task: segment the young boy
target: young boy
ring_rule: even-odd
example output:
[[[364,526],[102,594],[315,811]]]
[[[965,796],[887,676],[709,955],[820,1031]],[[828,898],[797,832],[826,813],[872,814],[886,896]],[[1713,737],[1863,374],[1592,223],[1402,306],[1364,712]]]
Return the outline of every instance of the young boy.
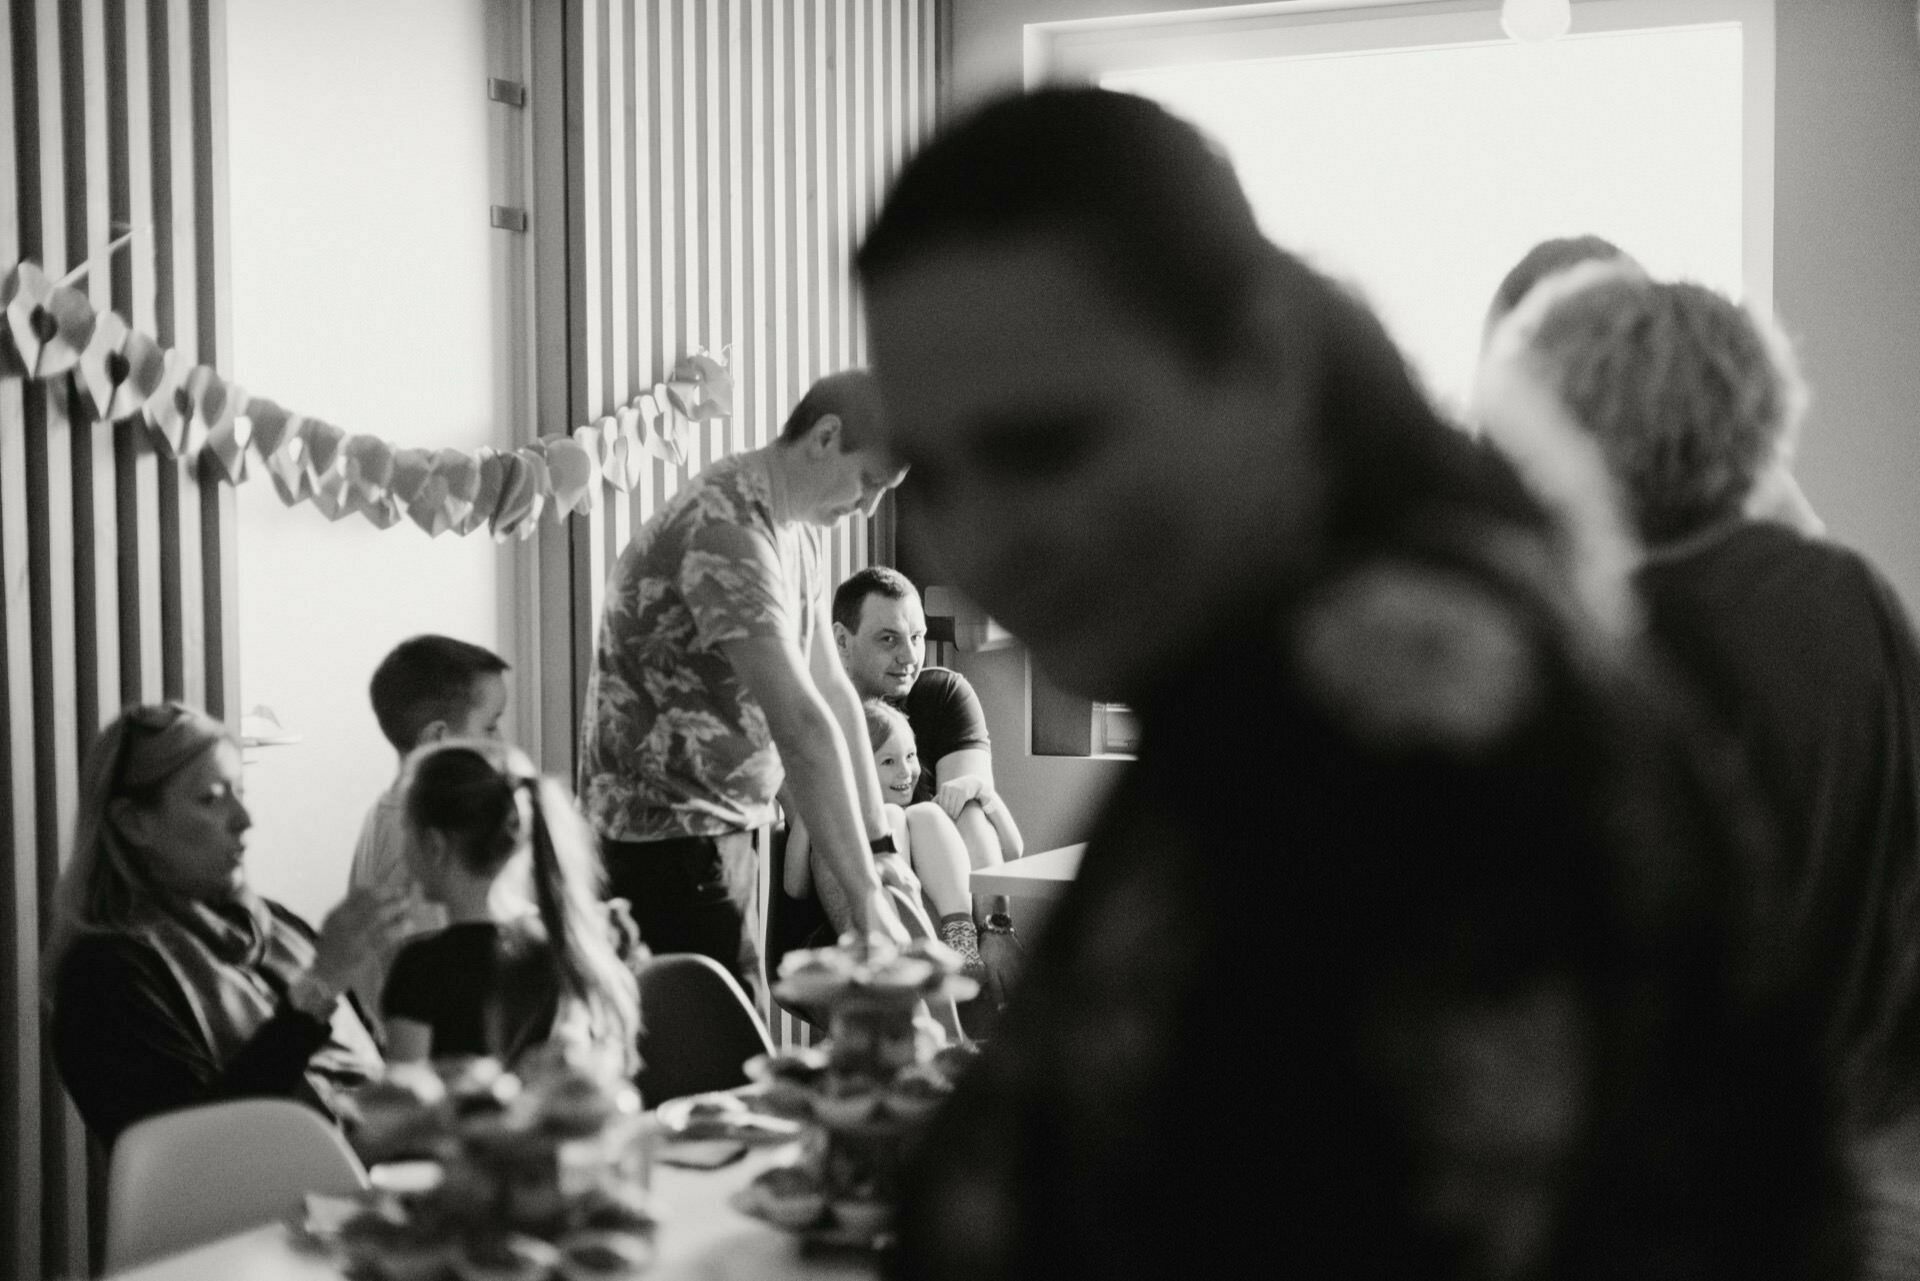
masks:
[[[504,676],[509,664],[488,649],[449,637],[428,634],[402,641],[377,667],[370,684],[370,697],[378,724],[403,764],[408,754],[422,744],[452,737],[499,738],[499,724],[509,696]],[[407,919],[407,936],[445,927],[444,910],[422,898],[405,859],[406,833],[399,777],[367,812],[353,857],[349,889],[380,888],[412,892],[415,901]],[[398,946],[365,967],[356,988],[364,1010],[378,1010],[386,974]]]

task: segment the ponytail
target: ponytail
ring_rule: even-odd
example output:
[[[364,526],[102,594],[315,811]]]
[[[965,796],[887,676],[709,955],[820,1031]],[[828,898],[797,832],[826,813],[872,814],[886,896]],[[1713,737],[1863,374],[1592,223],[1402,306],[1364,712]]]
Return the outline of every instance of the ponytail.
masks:
[[[638,1002],[636,977],[616,954],[607,917],[598,899],[603,876],[592,835],[556,783],[535,777],[516,779],[516,789],[525,793],[530,801],[531,871],[537,909],[551,947],[562,996],[561,1019],[569,999],[586,1010],[596,1042],[616,1048],[626,1074],[637,1070]]]
[[[526,753],[497,741],[444,741],[418,751],[408,763],[407,807],[408,821],[415,829],[434,830],[451,839],[453,854],[471,874],[498,876],[524,844],[530,848],[530,870],[535,903],[559,998],[550,1035],[556,1033],[576,1015],[584,1012],[595,1043],[614,1049],[628,1075],[637,1070],[638,1002],[636,976],[618,959],[599,894],[603,877],[593,836],[561,785],[538,775]],[[522,1047],[499,1045],[504,1058]]]

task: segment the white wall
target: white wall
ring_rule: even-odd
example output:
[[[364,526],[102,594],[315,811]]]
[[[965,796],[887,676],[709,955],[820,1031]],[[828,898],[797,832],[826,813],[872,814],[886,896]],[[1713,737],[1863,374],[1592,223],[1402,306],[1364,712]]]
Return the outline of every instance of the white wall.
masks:
[[[512,391],[500,358],[502,232],[490,229],[490,111],[485,82],[488,55],[487,0],[228,0],[234,374],[241,383],[293,410],[409,446],[477,446],[511,439]],[[509,555],[482,535],[430,537],[409,523],[381,532],[356,515],[331,524],[310,505],[286,509],[263,475],[238,489],[241,707],[268,704],[303,743],[261,751],[247,773],[255,825],[250,854],[254,885],[316,922],[341,895],[362,813],[394,776],[395,756],[378,731],[366,695],[372,668],[395,642],[422,631],[445,632],[507,653],[502,584]]]

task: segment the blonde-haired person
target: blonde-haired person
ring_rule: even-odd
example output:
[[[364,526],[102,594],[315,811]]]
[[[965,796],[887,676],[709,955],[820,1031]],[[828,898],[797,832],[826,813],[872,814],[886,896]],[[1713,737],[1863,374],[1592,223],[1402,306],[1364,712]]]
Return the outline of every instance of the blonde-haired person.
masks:
[[[1785,859],[1777,890],[1791,912],[1790,956],[1823,1018],[1826,1052],[1856,1129],[1871,1129],[1920,1105],[1920,650],[1910,621],[1890,584],[1862,555],[1838,543],[1755,513],[1755,494],[1780,474],[1808,395],[1787,342],[1771,322],[1705,286],[1589,267],[1546,282],[1519,307],[1494,345],[1507,382],[1541,384],[1598,443],[1645,551],[1636,579],[1652,633],[1741,749],[1778,822]]]
[[[1482,350],[1489,349],[1502,324],[1542,283],[1577,268],[1603,263],[1622,274],[1646,278],[1645,268],[1620,246],[1600,236],[1587,234],[1549,239],[1536,244],[1512,267],[1497,287],[1482,325]],[[1746,514],[1757,519],[1778,521],[1807,535],[1825,535],[1826,527],[1801,488],[1791,468],[1792,457],[1790,436],[1753,483],[1744,506]]]
[[[84,759],[72,854],[57,887],[52,935],[44,957],[51,995],[50,1027],[53,1061],[89,1128],[108,1145],[131,1123],[163,1111],[238,1097],[268,1095],[297,1098],[333,1116],[337,1098],[379,1069],[379,1054],[349,1003],[341,999],[363,958],[386,944],[404,916],[405,900],[368,891],[347,897],[318,931],[248,887],[244,860],[251,817],[244,802],[240,747],[226,725],[183,703],[131,706],[100,733]]]
[[[539,775],[524,751],[496,739],[449,740],[419,748],[408,760],[402,782],[409,869],[430,900],[447,909],[448,928],[405,944],[395,959],[381,999],[393,1056],[398,1062],[453,1055],[488,1055],[510,1061],[558,1038],[628,1077],[635,1071],[639,1017],[635,976],[618,954],[614,932],[599,895],[605,879],[593,835],[561,784]],[[524,865],[536,908],[528,913],[518,872]]]

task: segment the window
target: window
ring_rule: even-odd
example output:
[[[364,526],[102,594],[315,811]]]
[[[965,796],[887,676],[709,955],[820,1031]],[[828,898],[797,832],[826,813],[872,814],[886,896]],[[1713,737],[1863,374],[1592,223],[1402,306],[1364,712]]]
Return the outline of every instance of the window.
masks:
[[[1587,0],[1576,5],[1574,34],[1543,45],[1521,45],[1500,34],[1494,0],[1451,0],[1426,4],[1299,0],[1180,14],[1028,26],[1029,78],[1088,80],[1155,99],[1210,133],[1232,157],[1265,228],[1274,239],[1355,288],[1375,307],[1441,403],[1457,411],[1466,400],[1488,299],[1504,272],[1534,243],[1550,236],[1595,232],[1620,244],[1658,274],[1691,277],[1768,307],[1771,295],[1772,0]]]

